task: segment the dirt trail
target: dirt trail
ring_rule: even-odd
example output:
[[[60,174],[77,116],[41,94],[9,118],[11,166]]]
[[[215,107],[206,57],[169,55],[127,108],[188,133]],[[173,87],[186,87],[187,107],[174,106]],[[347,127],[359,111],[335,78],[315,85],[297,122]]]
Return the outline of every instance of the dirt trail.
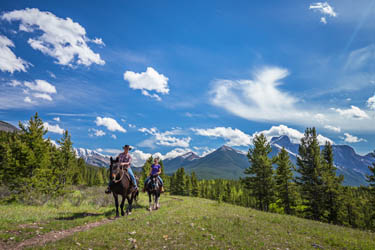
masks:
[[[86,231],[92,228],[106,224],[111,222],[115,220],[112,219],[103,219],[103,220],[95,222],[90,223],[65,230],[61,231],[54,231],[29,239],[28,239],[17,244],[11,245],[7,245],[3,243],[0,242],[0,249],[23,249],[23,248],[32,246],[36,245],[40,246],[50,242],[54,242],[69,236],[73,235],[74,233]]]

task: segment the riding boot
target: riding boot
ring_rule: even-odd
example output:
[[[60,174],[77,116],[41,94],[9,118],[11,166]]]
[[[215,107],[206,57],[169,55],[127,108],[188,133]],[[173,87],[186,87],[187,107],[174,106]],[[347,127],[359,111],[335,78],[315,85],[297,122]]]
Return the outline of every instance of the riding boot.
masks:
[[[164,193],[164,188],[165,187],[161,186],[161,191],[159,192]]]

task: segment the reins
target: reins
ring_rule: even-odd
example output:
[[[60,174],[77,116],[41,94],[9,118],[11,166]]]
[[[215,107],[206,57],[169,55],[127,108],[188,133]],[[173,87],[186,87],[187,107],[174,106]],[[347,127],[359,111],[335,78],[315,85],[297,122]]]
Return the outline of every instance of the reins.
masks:
[[[124,175],[125,170],[121,169],[122,173],[122,174],[119,180],[114,179],[113,182],[116,183],[120,182],[122,179]]]

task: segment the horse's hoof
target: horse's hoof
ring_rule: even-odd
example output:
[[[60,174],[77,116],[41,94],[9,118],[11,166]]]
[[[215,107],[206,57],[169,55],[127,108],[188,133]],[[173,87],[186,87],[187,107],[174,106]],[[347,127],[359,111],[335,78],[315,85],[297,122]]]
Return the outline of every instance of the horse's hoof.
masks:
[[[124,216],[125,214],[126,213],[121,213],[121,216]]]

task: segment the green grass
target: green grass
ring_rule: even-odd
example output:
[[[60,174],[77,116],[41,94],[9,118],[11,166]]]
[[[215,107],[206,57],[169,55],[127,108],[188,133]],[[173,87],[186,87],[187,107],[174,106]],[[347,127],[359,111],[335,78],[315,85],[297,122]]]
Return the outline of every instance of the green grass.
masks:
[[[136,246],[140,249],[259,249],[317,249],[313,246],[320,246],[326,249],[375,249],[375,234],[368,232],[302,219],[297,217],[266,213],[247,208],[226,204],[204,199],[187,197],[178,197],[163,195],[161,199],[161,210],[150,212],[146,211],[147,200],[145,195],[141,195],[140,200],[141,207],[134,210],[132,215],[118,219],[112,222],[71,236],[35,249],[126,249]],[[18,223],[29,223],[38,222],[47,230],[60,230],[90,221],[99,220],[107,216],[114,216],[114,210],[113,205],[96,209],[93,205],[82,205],[78,207],[67,206],[56,209],[47,206],[39,207],[30,207],[13,205],[0,207],[6,213],[1,213],[0,220],[1,226],[0,230],[3,235],[5,230],[11,230],[16,229]],[[70,220],[56,221],[56,217],[61,216],[67,217],[84,212],[93,212],[103,214],[98,216],[90,216]],[[33,227],[31,231],[38,230]]]

